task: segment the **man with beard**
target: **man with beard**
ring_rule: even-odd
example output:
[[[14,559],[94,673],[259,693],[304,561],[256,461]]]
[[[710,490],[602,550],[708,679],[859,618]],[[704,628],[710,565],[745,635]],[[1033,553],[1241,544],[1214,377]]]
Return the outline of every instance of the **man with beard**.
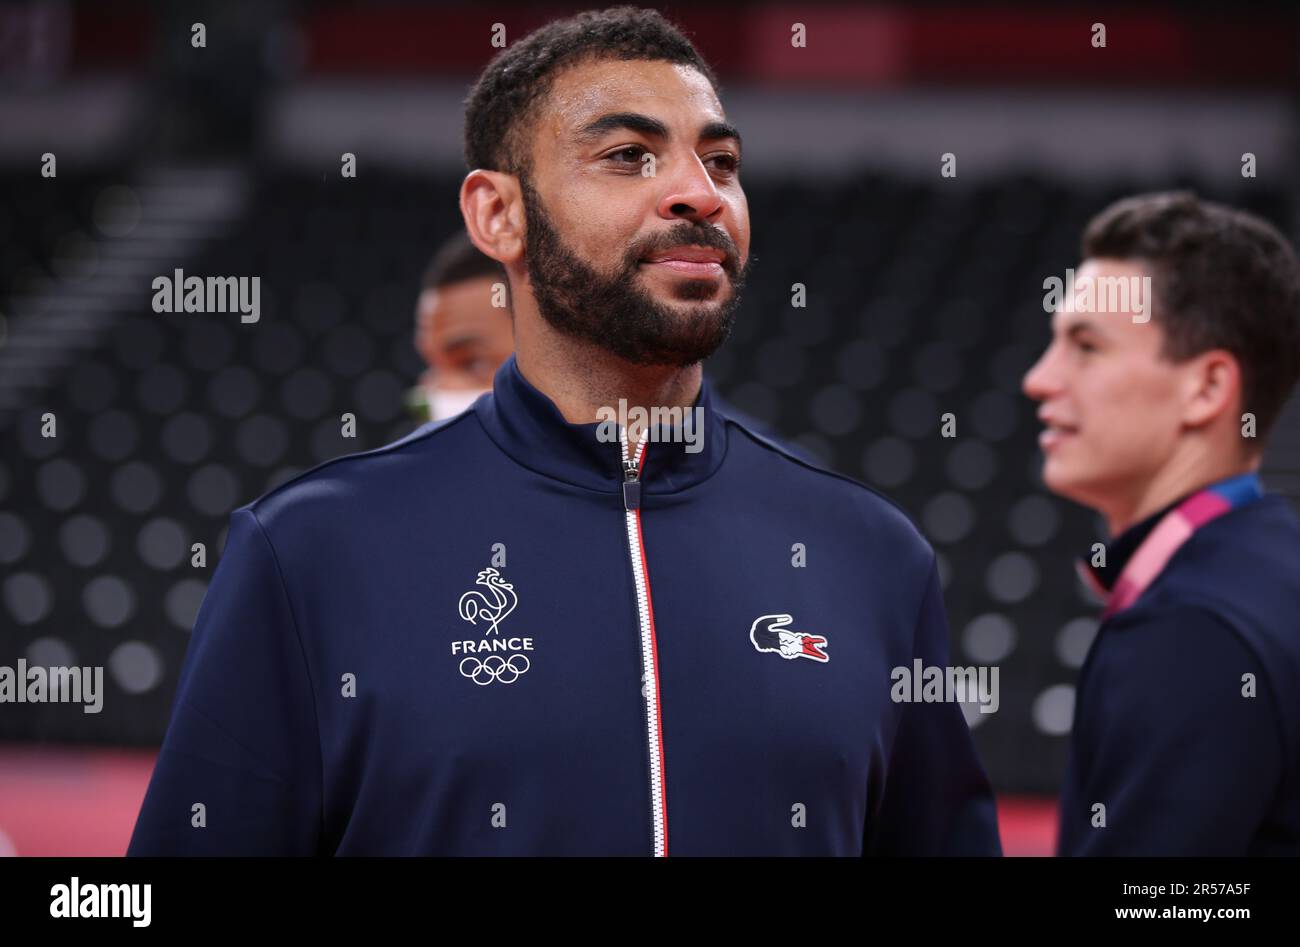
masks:
[[[470,407],[481,395],[490,392],[495,373],[513,352],[513,321],[502,266],[476,248],[463,230],[440,244],[424,274],[415,312],[415,348],[428,367],[407,395],[406,404],[412,415],[421,421],[449,419]],[[801,445],[789,443],[765,425],[715,395],[714,407],[768,439],[778,439],[784,449],[803,459],[814,459]]]
[[[619,8],[554,22],[509,47],[489,64],[468,99],[462,213],[473,243],[504,266],[511,285],[517,348],[474,408],[386,447],[328,462],[233,513],[230,539],[199,616],[168,733],[131,845],[131,853],[198,853],[739,855],[994,854],[1000,852],[992,794],[958,705],[893,687],[897,670],[944,669],[948,635],[933,551],[901,512],[861,484],[800,461],[717,411],[700,364],[727,336],[749,261],[749,217],[739,177],[741,134],[725,120],[712,73],[691,44],[656,12]]]

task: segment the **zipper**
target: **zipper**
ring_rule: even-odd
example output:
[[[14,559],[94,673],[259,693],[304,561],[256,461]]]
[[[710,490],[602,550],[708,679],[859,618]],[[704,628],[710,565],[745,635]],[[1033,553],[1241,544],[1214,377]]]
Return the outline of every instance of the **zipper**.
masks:
[[[647,430],[643,430],[634,451],[629,455],[626,428],[620,428],[620,454],[624,475],[622,487],[628,545],[637,602],[647,739],[653,836],[653,853],[655,857],[667,857],[667,827],[662,730],[657,652],[653,608],[641,526],[641,475],[644,463]]]

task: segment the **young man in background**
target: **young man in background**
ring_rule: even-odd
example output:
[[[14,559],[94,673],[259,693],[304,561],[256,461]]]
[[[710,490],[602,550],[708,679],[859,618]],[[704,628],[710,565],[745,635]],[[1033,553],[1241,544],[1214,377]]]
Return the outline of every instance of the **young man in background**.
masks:
[[[1132,197],[1103,210],[1085,230],[1076,294],[1054,312],[1052,343],[1024,378],[1024,393],[1039,402],[1046,487],[1097,511],[1107,522],[1112,540],[1080,570],[1107,603],[1078,684],[1070,758],[1061,800],[1059,853],[1073,855],[1195,855],[1300,854],[1300,524],[1285,499],[1263,494],[1257,473],[1265,441],[1300,373],[1300,277],[1294,252],[1277,230],[1257,218],[1180,192]],[[1130,286],[1129,305],[1107,312],[1108,287]],[[1144,277],[1154,296],[1142,299]]]

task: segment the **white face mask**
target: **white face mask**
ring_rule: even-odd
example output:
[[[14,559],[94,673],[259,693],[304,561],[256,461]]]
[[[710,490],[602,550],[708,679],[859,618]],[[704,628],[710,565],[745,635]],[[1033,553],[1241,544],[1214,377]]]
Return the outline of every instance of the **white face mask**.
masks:
[[[427,390],[430,414],[432,420],[441,420],[453,417],[460,414],[471,406],[477,398],[491,389],[447,390],[431,388]]]

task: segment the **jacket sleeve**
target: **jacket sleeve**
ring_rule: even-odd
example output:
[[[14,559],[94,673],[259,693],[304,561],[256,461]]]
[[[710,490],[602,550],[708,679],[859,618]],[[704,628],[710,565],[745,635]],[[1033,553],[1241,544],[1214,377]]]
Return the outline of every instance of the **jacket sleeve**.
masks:
[[[198,614],[184,662],[164,741],[128,848],[127,855],[314,855],[319,843],[322,807],[320,746],[313,691],[301,642],[273,549],[254,513],[246,509],[232,513],[227,542]]]
[[[887,769],[880,806],[868,822],[864,846],[865,855],[1001,855],[995,799],[984,770],[976,754],[969,728],[957,702],[914,702],[904,704]],[[934,558],[931,553],[929,578],[917,619],[911,659],[920,658],[924,667],[946,668],[948,661],[948,630]]]
[[[1283,750],[1276,704],[1259,661],[1225,621],[1207,609],[1188,605],[1104,629],[1094,645],[1076,703],[1070,761],[1062,797],[1058,855],[1243,855],[1264,818],[1281,781]],[[1256,697],[1243,695],[1245,673],[1255,674]],[[1104,804],[1105,825],[1095,825],[1094,806]]]

